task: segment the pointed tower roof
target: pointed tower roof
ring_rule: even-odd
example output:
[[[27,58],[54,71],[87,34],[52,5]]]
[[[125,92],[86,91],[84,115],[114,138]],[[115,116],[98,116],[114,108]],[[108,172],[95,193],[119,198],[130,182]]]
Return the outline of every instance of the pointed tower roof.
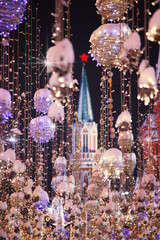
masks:
[[[81,81],[79,97],[78,104],[78,120],[84,121],[86,122],[90,122],[94,121],[93,117],[93,113],[92,108],[90,95],[89,90],[87,77],[86,70],[83,64],[82,70]]]

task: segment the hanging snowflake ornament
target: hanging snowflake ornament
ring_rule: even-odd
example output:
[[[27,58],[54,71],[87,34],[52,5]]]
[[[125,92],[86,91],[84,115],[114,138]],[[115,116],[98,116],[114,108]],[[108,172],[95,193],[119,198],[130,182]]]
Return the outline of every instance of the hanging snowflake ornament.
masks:
[[[49,117],[45,116],[40,116],[42,117],[37,117],[31,120],[30,124],[29,125],[30,134],[31,136],[36,142],[41,143],[50,142],[48,141],[54,138],[55,129],[55,125]]]
[[[153,15],[150,19],[149,21],[149,25],[148,32],[146,33],[148,40],[158,42],[159,45],[160,43],[160,16],[159,18],[160,14],[160,9],[158,9]]]
[[[140,65],[139,70],[140,75],[138,81],[138,99],[139,99],[145,103],[143,104],[148,105],[150,101],[150,97],[152,99],[156,97],[158,92],[157,86],[156,75],[155,77],[155,72],[154,68],[150,66],[147,60],[143,60]]]
[[[102,65],[102,66],[110,68],[113,67],[119,67],[119,58],[118,56],[122,46],[123,42],[127,39],[131,32],[130,28],[125,24],[123,23],[118,23],[114,24],[110,23],[111,24],[106,24],[102,25],[97,29],[93,32],[90,38],[91,48],[90,52],[92,57],[93,57],[93,60],[96,60],[98,65]]]
[[[139,34],[137,32],[133,32],[124,43],[124,44],[119,56],[120,66],[121,66],[120,69],[125,73],[129,70],[131,73],[135,67],[135,70],[138,66],[140,55],[141,42]]]
[[[22,22],[24,14],[25,9],[28,1],[26,0],[1,0],[0,3],[0,34],[6,36],[4,35],[8,35],[9,32],[13,30],[16,30],[17,26],[18,25]]]

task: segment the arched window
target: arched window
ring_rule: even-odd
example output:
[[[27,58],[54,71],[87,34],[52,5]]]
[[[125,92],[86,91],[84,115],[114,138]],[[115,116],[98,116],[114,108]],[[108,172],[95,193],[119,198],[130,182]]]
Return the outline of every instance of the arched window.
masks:
[[[92,152],[95,152],[96,148],[96,133],[94,129],[92,132]]]
[[[88,131],[89,130],[85,129],[83,131],[83,152],[88,152]]]

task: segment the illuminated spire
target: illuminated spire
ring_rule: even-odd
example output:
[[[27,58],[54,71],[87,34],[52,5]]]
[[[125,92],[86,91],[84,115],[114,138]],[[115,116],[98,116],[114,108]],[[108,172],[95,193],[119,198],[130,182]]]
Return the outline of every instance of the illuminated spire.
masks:
[[[86,71],[83,64],[82,71],[81,80],[80,91],[78,103],[78,120],[84,121],[86,122],[90,122],[94,121],[93,117],[93,113],[92,108],[90,95],[89,90],[87,76]]]

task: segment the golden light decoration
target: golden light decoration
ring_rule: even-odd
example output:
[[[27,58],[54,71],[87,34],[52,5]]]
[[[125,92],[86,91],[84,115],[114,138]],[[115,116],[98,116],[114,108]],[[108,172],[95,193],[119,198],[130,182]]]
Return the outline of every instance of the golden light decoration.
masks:
[[[146,33],[148,40],[158,42],[159,45],[160,43],[160,17],[159,19],[160,13],[160,9],[158,9],[153,15],[150,20],[149,23],[149,25],[148,32]]]
[[[123,69],[124,74],[129,70],[131,74],[134,68],[137,69],[139,61],[139,60],[141,53],[140,48],[141,50],[141,40],[139,35],[136,31],[131,34],[130,34],[129,38],[125,41],[122,49],[119,56],[120,60],[121,68],[122,71]]]
[[[133,144],[133,135],[131,131],[122,131],[124,132],[120,132],[119,135],[118,140],[118,144],[120,148],[122,151],[126,151],[130,150]]]
[[[123,154],[124,162],[124,172],[129,175],[133,174],[134,169],[136,164],[136,157],[135,153],[125,153]]]
[[[139,74],[138,83],[138,97],[136,97],[142,101],[144,101],[144,105],[148,105],[150,103],[150,99],[156,98],[158,92],[157,85],[156,77],[154,68],[153,67],[149,65],[148,61],[144,60],[143,60],[140,65],[139,70],[140,76]]]
[[[92,57],[93,57],[93,60],[96,60],[98,65],[101,65],[107,68],[115,67],[119,67],[119,59],[118,55],[120,52],[123,42],[127,39],[131,32],[130,28],[125,24],[123,23],[114,23],[116,24],[109,23],[111,24],[106,24],[102,25],[97,29],[93,32],[90,38],[91,48],[90,52]]]
[[[127,12],[129,3],[131,1],[127,0],[128,1],[122,0],[97,0],[96,2],[96,6],[98,11],[97,12],[102,16],[102,20],[108,20],[112,21],[121,19],[123,15]]]
[[[111,149],[106,150],[103,154],[101,158],[99,163],[101,170],[101,171],[106,178],[110,177],[114,177],[119,178],[123,168],[123,160],[122,153],[119,149],[113,148],[109,148]]]

